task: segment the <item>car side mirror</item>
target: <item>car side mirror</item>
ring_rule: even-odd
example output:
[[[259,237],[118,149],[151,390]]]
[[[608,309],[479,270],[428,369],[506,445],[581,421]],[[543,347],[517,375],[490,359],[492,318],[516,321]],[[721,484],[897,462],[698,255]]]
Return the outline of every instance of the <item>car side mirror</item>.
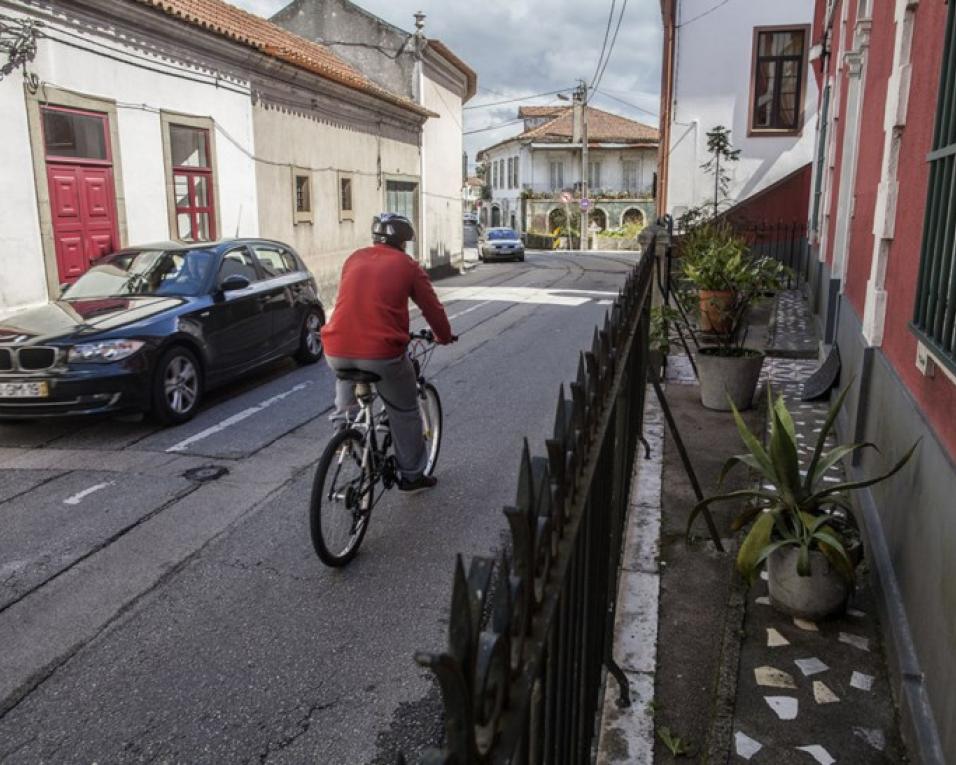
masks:
[[[248,278],[240,274],[231,274],[222,281],[219,288],[222,293],[243,290],[249,287],[251,283]]]

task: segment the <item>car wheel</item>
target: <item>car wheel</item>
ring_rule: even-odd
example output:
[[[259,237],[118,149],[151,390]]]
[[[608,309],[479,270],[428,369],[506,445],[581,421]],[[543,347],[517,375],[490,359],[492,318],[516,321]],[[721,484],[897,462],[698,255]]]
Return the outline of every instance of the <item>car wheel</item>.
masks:
[[[163,424],[180,424],[189,420],[196,414],[202,395],[202,374],[201,367],[194,353],[181,345],[166,350],[155,367],[153,383],[153,417]]]
[[[518,258],[518,262],[524,262],[525,260],[525,256],[523,252]]]
[[[315,363],[321,359],[323,354],[322,338],[320,333],[325,321],[325,316],[319,308],[312,308],[307,315],[301,331],[300,345],[295,355],[295,360],[300,364],[305,365]]]

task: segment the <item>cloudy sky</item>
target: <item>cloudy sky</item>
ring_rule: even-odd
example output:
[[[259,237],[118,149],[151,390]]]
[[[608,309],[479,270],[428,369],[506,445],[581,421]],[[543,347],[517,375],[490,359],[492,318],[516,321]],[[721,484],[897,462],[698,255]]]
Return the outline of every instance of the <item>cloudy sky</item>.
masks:
[[[479,93],[467,106],[473,107],[560,89],[571,89],[578,79],[593,79],[605,37],[612,0],[480,0],[471,3],[460,0],[355,0],[358,4],[402,29],[413,29],[413,13],[419,9],[426,13],[426,35],[441,39],[479,73]],[[661,48],[660,0],[615,0],[612,35],[622,7],[626,8],[617,39],[593,105],[650,124],[657,125]],[[555,95],[484,108],[467,108],[465,130],[472,131],[514,120],[519,105],[555,103]],[[472,162],[477,151],[521,130],[519,124],[465,135],[466,149]],[[231,0],[239,6],[268,17],[285,5],[288,0]]]

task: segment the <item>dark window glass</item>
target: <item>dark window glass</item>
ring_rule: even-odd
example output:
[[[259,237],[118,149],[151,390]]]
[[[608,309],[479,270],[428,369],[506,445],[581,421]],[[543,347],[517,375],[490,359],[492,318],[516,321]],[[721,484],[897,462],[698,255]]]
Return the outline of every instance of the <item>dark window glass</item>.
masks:
[[[311,202],[310,177],[306,175],[296,175],[295,180],[295,190],[296,212],[303,213],[311,212]]]
[[[352,212],[352,178],[340,178],[340,206],[341,212],[346,213]]]
[[[173,167],[210,168],[208,152],[208,130],[178,125],[170,125],[170,141]]]
[[[268,276],[278,276],[298,271],[298,264],[292,254],[280,247],[273,245],[256,245],[254,248],[257,260]]]
[[[141,294],[179,296],[194,296],[200,294],[206,282],[213,259],[213,254],[206,250],[186,250],[164,251],[148,250],[142,251],[121,253],[90,269],[65,291],[64,297],[71,299],[109,297]]]
[[[242,248],[231,251],[224,256],[218,275],[218,281],[220,284],[228,277],[237,274],[246,277],[251,283],[260,279],[254,261],[251,256],[245,248]]]
[[[103,160],[108,160],[106,137],[106,116],[43,108],[42,113],[45,147],[47,156]]]
[[[801,29],[758,32],[754,80],[752,130],[797,130],[799,126],[802,107],[801,95],[805,64],[805,31]]]

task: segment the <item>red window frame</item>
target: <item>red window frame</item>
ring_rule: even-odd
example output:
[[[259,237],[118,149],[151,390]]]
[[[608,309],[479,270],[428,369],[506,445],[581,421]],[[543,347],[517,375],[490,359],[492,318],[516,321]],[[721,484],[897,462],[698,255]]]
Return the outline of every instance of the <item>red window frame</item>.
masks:
[[[179,224],[179,216],[184,213],[190,217],[190,241],[213,241],[217,239],[217,231],[215,213],[215,198],[210,137],[208,129],[187,125],[173,124],[169,125],[170,132],[174,127],[196,131],[202,133],[205,146],[205,155],[209,164],[205,167],[172,165],[173,198],[175,209],[174,219],[176,228],[176,236],[180,237]],[[188,198],[188,205],[182,206],[178,204],[178,197],[175,190],[177,178],[184,178],[187,184]],[[204,178],[206,187],[206,204],[198,205],[196,189],[200,178]],[[200,236],[199,216],[206,213],[208,222],[208,240],[203,240]]]

